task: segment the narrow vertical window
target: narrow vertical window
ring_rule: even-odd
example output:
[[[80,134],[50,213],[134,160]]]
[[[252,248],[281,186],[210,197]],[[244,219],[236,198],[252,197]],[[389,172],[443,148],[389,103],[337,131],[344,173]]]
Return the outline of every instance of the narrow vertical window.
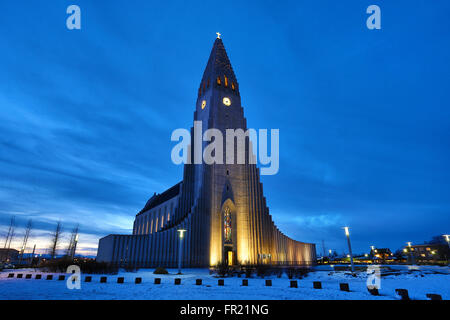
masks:
[[[219,75],[217,78],[217,85],[219,85],[220,87],[221,83],[221,79]]]
[[[209,88],[210,84],[210,80],[208,77],[207,84],[207,88]]]
[[[232,83],[232,88],[233,92],[235,90],[235,86],[233,81]]]
[[[225,87],[228,87],[228,79],[225,75],[224,78]]]
[[[232,243],[232,226],[231,211],[229,207],[227,205],[224,210],[224,237],[225,243]]]

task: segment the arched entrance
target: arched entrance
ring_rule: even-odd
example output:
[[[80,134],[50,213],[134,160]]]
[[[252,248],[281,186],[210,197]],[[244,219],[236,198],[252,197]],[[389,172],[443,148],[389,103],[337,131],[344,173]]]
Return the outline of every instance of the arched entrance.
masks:
[[[237,264],[236,257],[236,211],[234,203],[228,198],[223,204],[221,213],[222,221],[223,257],[223,262],[231,266]]]

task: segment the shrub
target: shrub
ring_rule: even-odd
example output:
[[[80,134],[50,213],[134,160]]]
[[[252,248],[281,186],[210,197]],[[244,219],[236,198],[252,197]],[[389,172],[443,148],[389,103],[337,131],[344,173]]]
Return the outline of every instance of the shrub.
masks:
[[[289,279],[293,279],[293,278],[295,274],[295,268],[290,267],[285,270],[287,271],[285,271]]]
[[[274,273],[276,274],[277,278],[281,278],[283,274],[283,270],[282,268],[278,268],[276,269],[275,269]]]
[[[103,262],[98,262],[92,259],[76,259],[74,260],[66,258],[62,258],[60,259],[56,259],[44,261],[41,262],[38,267],[44,271],[53,272],[65,273],[67,271],[67,267],[71,265],[78,265],[82,273],[93,274],[118,274],[118,267],[114,265]]]
[[[136,265],[132,263],[128,263],[128,264],[124,266],[124,270],[127,272],[137,272],[139,269]]]
[[[246,278],[251,278],[254,272],[254,270],[252,266],[246,266],[245,269],[245,274]]]
[[[157,267],[153,273],[156,274],[168,274],[168,271],[164,268],[162,267],[158,267],[158,269]]]
[[[217,274],[221,277],[224,277],[228,275],[230,270],[230,269],[227,263],[223,262],[217,264],[215,269]]]
[[[258,277],[264,278],[268,273],[270,269],[270,266],[266,264],[257,264],[256,267],[256,272]]]
[[[296,278],[301,279],[305,277],[306,277],[309,272],[309,269],[305,267],[299,267],[301,268],[296,268],[295,270],[295,274]]]

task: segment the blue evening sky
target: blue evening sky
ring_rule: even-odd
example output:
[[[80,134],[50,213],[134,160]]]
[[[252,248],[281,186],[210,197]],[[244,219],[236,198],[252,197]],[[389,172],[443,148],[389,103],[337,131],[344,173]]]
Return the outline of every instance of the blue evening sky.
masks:
[[[35,226],[27,247],[37,243],[42,253],[50,244],[49,232],[60,219],[66,232],[61,248],[65,247],[72,228],[79,222],[81,232],[79,248],[82,253],[95,254],[98,238],[111,233],[130,233],[134,216],[154,192],[161,192],[182,179],[182,167],[172,164],[170,135],[175,128],[191,128],[198,86],[217,31],[220,31],[240,85],[242,101],[249,128],[280,128],[280,172],[276,175],[263,177],[264,191],[274,220],[282,231],[297,240],[317,243],[321,253],[323,239],[327,249],[347,250],[342,226],[350,225],[354,252],[366,252],[370,245],[398,249],[408,241],[420,244],[435,235],[450,233],[450,40],[450,1],[230,1],[132,1],[42,0],[29,3],[6,1],[0,6],[0,243],[2,247],[10,217],[15,214],[17,223],[15,247],[19,247],[27,219],[32,218]],[[66,8],[71,4],[80,5],[82,12],[82,31],[69,31],[66,27]],[[381,6],[382,30],[368,30],[366,9],[371,3]]]

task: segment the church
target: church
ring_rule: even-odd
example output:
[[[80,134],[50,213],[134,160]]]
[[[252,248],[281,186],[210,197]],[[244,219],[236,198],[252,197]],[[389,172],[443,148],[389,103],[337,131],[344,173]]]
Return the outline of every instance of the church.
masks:
[[[298,265],[313,265],[316,260],[316,251],[315,244],[299,242],[288,237],[279,230],[272,220],[260,180],[260,169],[253,163],[237,164],[225,164],[188,163],[184,164],[183,180],[162,193],[153,195],[135,217],[132,235],[109,235],[99,240],[97,260],[117,265],[133,265],[141,267],[176,267],[180,258],[183,267],[206,267],[224,263],[230,265],[249,264]],[[201,121],[203,130],[214,128],[225,133],[226,129],[240,129],[247,131],[246,119],[241,104],[241,97],[239,85],[219,33],[214,44],[200,83],[194,116],[194,121]],[[250,142],[247,137],[244,151],[247,155],[252,152]],[[191,138],[190,154],[194,149],[194,139]]]

